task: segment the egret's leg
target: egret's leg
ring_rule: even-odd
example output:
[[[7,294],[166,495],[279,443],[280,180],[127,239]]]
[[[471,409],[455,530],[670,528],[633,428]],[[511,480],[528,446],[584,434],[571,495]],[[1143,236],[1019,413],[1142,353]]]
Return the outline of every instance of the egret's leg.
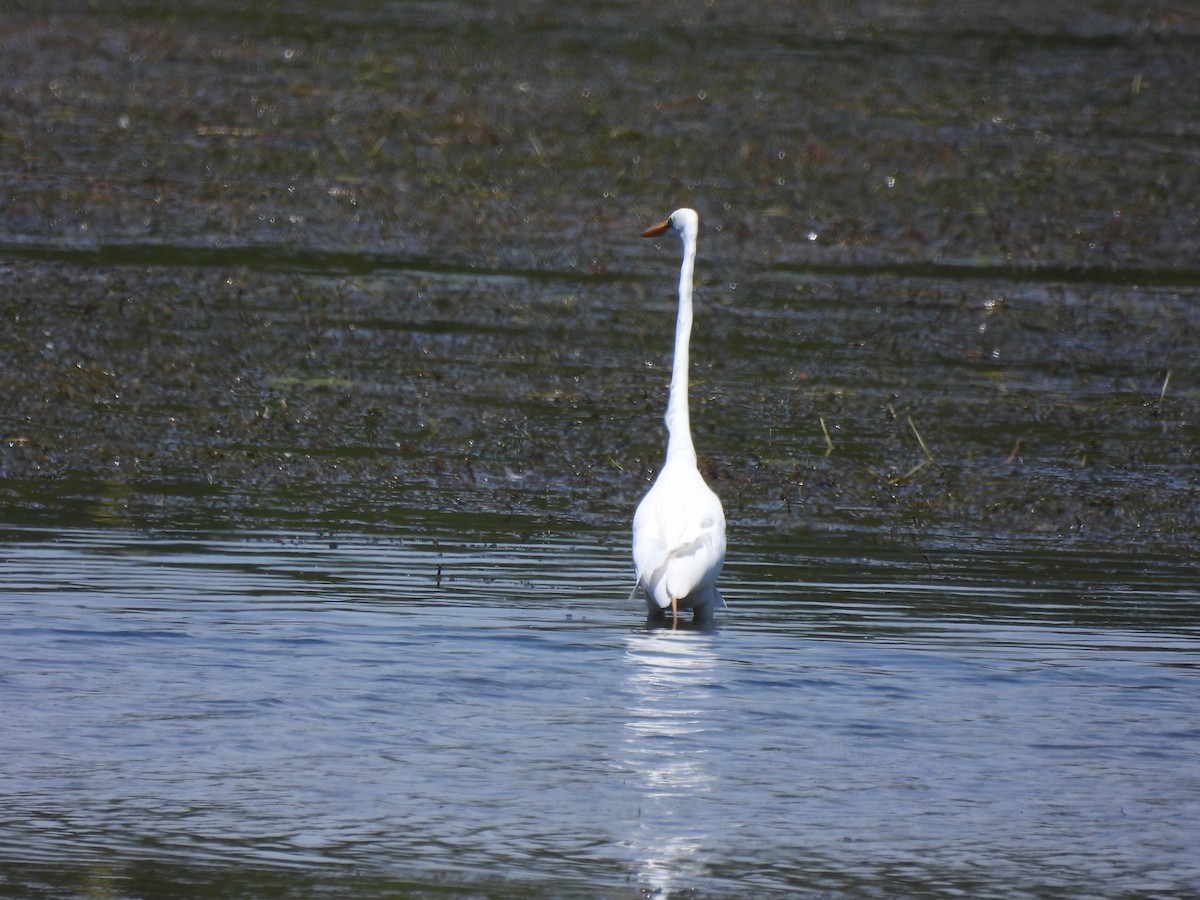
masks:
[[[673,628],[677,627],[678,621],[678,600],[675,596],[671,596],[671,604],[673,624]]]

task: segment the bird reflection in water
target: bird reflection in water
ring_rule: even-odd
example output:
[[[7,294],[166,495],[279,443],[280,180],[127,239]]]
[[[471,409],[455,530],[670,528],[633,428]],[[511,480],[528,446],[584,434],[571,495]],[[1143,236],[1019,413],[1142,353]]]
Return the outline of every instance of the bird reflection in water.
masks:
[[[638,774],[638,810],[626,842],[638,862],[639,877],[645,887],[666,892],[695,883],[704,870],[704,851],[715,846],[721,830],[728,825],[728,811],[716,810],[713,800],[714,777],[711,754],[719,751],[719,733],[707,713],[715,706],[710,695],[719,688],[719,662],[712,632],[682,634],[660,629],[650,629],[629,635],[626,648],[628,712],[625,724],[624,753],[629,770]]]

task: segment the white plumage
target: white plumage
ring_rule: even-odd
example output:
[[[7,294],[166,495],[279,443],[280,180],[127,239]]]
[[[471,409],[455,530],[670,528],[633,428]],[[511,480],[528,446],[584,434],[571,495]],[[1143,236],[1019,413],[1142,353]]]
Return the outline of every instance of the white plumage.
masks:
[[[715,585],[724,561],[726,547],[724,515],[721,502],[701,477],[691,436],[688,403],[689,342],[692,323],[692,286],[699,218],[694,210],[685,208],[675,211],[666,221],[643,232],[643,237],[658,235],[670,230],[680,234],[683,247],[673,365],[666,417],[668,442],[665,462],[653,486],[638,505],[633,520],[632,547],[637,580],[634,592],[643,594],[651,614],[660,615],[669,608],[677,619],[679,609],[694,609],[697,621],[710,619],[714,608],[725,605]]]

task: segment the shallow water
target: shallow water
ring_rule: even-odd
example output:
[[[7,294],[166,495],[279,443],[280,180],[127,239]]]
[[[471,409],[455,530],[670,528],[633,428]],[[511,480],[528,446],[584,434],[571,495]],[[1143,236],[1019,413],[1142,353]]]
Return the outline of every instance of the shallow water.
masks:
[[[1200,564],[1200,128],[1199,19],[1192,9],[1128,3],[718,4],[291,3],[278,8],[204,0],[182,6],[13,4],[0,35],[0,689],[0,893],[33,896],[969,896],[1194,895],[1199,892],[1197,683]],[[702,214],[690,403],[703,472],[725,503],[731,552],[722,586],[732,608],[712,632],[649,630],[627,598],[629,515],[659,463],[679,247],[636,235],[684,203]]]
[[[432,891],[531,896],[633,896],[638,889],[720,896],[961,892],[973,896],[1120,894],[1187,895],[1200,885],[1192,837],[1200,823],[1199,591],[1152,562],[1123,580],[1048,584],[1022,572],[1062,562],[1033,551],[1024,559],[1009,553],[971,582],[932,581],[881,560],[849,581],[843,560],[815,555],[801,562],[762,546],[729,564],[729,611],[711,632],[647,629],[628,593],[625,553],[587,532],[548,542],[461,544],[451,534],[368,538],[267,534],[214,537],[8,530],[3,545],[0,663],[5,697],[2,870],[10,890],[134,889],[150,866],[166,884],[207,883],[232,869],[263,891],[331,889],[361,895]]]

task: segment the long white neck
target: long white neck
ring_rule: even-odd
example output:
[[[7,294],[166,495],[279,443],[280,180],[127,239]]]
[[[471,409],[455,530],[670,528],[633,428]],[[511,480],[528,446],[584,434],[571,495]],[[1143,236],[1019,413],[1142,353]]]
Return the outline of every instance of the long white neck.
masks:
[[[682,456],[688,458],[694,465],[696,457],[691,435],[688,399],[689,373],[689,347],[693,315],[692,298],[694,266],[696,251],[696,234],[690,229],[683,233],[683,258],[680,272],[679,295],[672,374],[665,420],[668,431],[667,458]]]

